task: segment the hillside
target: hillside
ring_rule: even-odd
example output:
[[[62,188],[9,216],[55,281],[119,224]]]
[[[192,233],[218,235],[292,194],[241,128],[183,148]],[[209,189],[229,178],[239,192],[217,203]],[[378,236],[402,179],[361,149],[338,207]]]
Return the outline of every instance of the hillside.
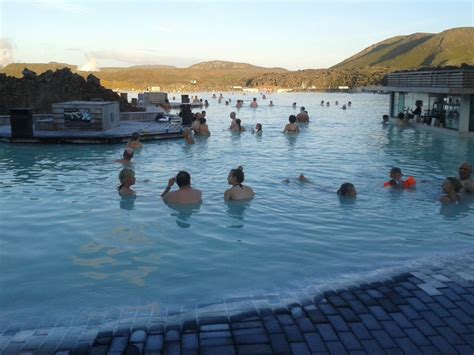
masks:
[[[375,44],[367,48],[332,67],[335,69],[346,69],[368,67],[386,67],[392,69],[414,69],[422,67],[459,66],[464,63],[474,65],[474,27],[467,27],[463,28],[456,28],[444,31],[438,34],[418,33],[405,36],[399,36],[393,37]]]
[[[23,76],[22,71],[26,68],[38,74],[46,72],[49,70],[53,71],[64,68],[70,68],[73,72],[77,72],[77,66],[65,63],[51,62],[47,63],[13,63],[6,66],[4,68],[0,68],[0,73],[4,73],[10,76],[20,78]]]
[[[224,61],[207,61],[209,62],[204,62],[192,65],[188,69],[195,70],[242,70],[255,71],[278,72],[288,72],[287,69],[277,67],[269,68],[251,65],[252,64],[234,62]]]

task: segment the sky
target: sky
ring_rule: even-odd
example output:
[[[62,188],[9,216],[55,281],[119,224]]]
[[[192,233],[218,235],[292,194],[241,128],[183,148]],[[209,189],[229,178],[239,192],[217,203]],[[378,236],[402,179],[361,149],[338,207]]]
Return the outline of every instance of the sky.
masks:
[[[330,67],[375,43],[394,36],[420,32],[437,33],[455,27],[474,27],[474,0],[456,1],[401,0],[396,2],[375,0],[367,1],[342,0],[324,1],[259,0],[255,1],[220,0],[174,1],[55,0],[17,1],[0,0],[0,66],[13,62],[44,63],[53,61],[77,65],[87,70],[111,66],[127,66],[147,64],[163,64],[181,67],[208,60],[222,60],[247,63],[268,67],[282,67],[292,70]]]

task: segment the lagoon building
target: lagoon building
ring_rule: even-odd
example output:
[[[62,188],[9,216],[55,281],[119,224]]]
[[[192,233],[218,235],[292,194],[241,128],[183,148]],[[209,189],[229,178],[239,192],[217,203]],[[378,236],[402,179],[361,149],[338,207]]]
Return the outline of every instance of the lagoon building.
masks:
[[[474,69],[459,69],[400,72],[388,74],[383,90],[390,93],[390,117],[396,117],[401,113],[408,115],[420,105],[421,109],[420,117],[415,117],[415,125],[461,136],[474,136]]]

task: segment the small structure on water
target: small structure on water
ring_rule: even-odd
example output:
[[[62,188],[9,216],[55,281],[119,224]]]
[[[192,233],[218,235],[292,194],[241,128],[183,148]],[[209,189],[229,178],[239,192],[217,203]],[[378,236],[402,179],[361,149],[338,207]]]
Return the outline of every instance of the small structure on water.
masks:
[[[474,136],[474,69],[450,69],[444,70],[401,72],[388,74],[386,78],[386,85],[383,90],[390,93],[390,114],[392,118],[402,114],[406,117],[414,116],[415,124],[433,127],[445,132],[454,132],[462,136]],[[420,113],[413,115],[413,110]]]
[[[142,140],[158,139],[179,138],[183,137],[183,131],[180,118],[174,115],[162,115],[158,118],[156,112],[139,111],[135,112],[119,112],[119,102],[111,101],[71,101],[52,104],[53,110],[52,114],[33,115],[31,108],[12,109],[9,116],[0,117],[0,141],[16,143],[119,143],[126,142],[134,132],[140,132]]]

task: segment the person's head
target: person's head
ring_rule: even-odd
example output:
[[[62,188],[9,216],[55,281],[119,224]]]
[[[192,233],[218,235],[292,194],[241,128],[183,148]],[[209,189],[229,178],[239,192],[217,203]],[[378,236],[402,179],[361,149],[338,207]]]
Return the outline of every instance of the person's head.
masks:
[[[457,193],[459,193],[462,188],[462,184],[461,183],[457,178],[453,177],[447,177],[443,183],[442,186],[443,192],[448,193],[454,191]]]
[[[191,185],[191,178],[189,173],[185,171],[180,171],[176,176],[176,182],[179,188],[185,187]]]
[[[241,184],[244,180],[244,173],[242,165],[237,168],[231,170],[228,176],[228,183],[231,185]]]
[[[459,179],[462,180],[466,180],[471,178],[472,170],[472,166],[471,164],[467,162],[462,162],[458,169],[459,175]]]
[[[357,196],[357,192],[354,185],[351,183],[343,183],[340,187],[337,192],[338,195],[348,197],[355,197]]]
[[[226,100],[225,103],[225,105],[229,105],[229,101]]]
[[[201,117],[199,122],[201,123],[199,124],[206,124],[207,120],[205,119],[207,118]]]
[[[127,167],[126,167],[122,169],[119,174],[119,180],[121,185],[126,185],[130,186],[134,184],[135,182],[135,174],[133,170]]]
[[[202,117],[206,117],[206,113],[207,115],[206,111],[202,111],[201,115]]]
[[[236,119],[236,123],[239,128],[240,131],[241,129],[241,120],[240,119]]]
[[[290,115],[289,118],[289,122],[293,124],[296,122],[296,116],[294,115]]]
[[[304,113],[305,111],[305,107],[303,106],[301,107],[300,108],[300,112]]]
[[[134,132],[133,134],[132,132],[131,140],[134,141],[138,141],[140,138],[140,134],[138,132]]]
[[[397,167],[392,167],[392,169],[390,171],[390,175],[391,179],[395,180],[396,181],[401,181],[403,175],[401,169]]]
[[[262,131],[262,124],[261,123],[257,123],[255,127],[256,130],[258,131]]]
[[[383,122],[388,122],[389,120],[389,116],[385,114],[384,116],[383,114]]]
[[[256,102],[257,100],[257,98],[253,98],[253,101]]]
[[[133,149],[129,148],[126,148],[123,153],[123,159],[127,160],[131,160],[133,158],[134,154],[134,153]]]
[[[291,105],[295,107],[296,107],[297,103],[295,102]]]
[[[199,112],[198,111],[195,115],[195,117],[198,121],[199,120],[202,118],[202,114]]]
[[[400,120],[402,120],[406,117],[405,116],[403,112],[399,112],[397,116],[397,118]]]
[[[231,112],[230,114],[230,118],[233,119],[237,118],[236,117],[236,113],[235,112]]]

